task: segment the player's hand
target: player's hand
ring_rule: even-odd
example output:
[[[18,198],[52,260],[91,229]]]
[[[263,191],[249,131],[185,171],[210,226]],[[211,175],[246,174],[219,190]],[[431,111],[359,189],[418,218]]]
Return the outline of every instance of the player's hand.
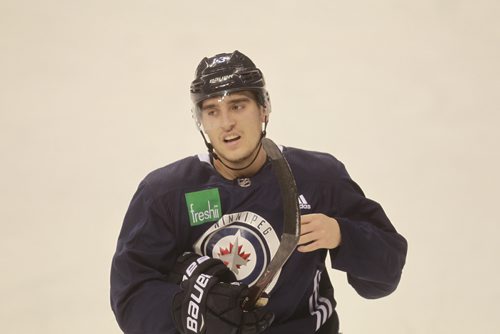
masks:
[[[239,283],[227,283],[219,282],[218,277],[202,274],[181,282],[181,291],[174,296],[172,308],[172,314],[177,330],[183,334],[192,334],[196,333],[207,334],[259,334],[266,330],[274,320],[274,315],[261,309],[257,309],[250,311],[243,311],[241,306],[244,299],[248,296],[249,290],[247,286]]]
[[[220,281],[229,283],[236,281],[236,276],[220,259],[216,259],[190,252],[186,252],[177,259],[176,263],[169,273],[168,281],[179,284],[184,280],[202,273],[217,277]]]
[[[301,252],[310,252],[319,249],[332,249],[338,247],[341,241],[341,234],[339,225],[336,219],[327,216],[323,214],[307,214],[301,216],[301,235],[298,242],[299,246],[297,250]]]

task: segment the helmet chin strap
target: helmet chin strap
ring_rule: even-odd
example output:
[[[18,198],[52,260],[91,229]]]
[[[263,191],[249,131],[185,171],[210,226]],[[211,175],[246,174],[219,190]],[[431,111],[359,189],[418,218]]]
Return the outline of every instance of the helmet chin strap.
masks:
[[[220,158],[214,150],[214,148],[212,144],[208,142],[202,130],[200,128],[200,134],[201,134],[209,153],[213,158],[214,159],[219,160],[222,164],[222,165],[231,170],[236,171],[240,171],[245,169],[249,167],[254,163],[257,158],[262,147],[262,143],[261,141],[266,135],[266,133],[267,125],[268,121],[266,116],[265,126],[264,124],[264,129],[261,133],[258,144],[255,148],[252,153],[256,152],[253,158],[249,164],[244,167],[240,168],[234,168],[229,166],[221,159]]]

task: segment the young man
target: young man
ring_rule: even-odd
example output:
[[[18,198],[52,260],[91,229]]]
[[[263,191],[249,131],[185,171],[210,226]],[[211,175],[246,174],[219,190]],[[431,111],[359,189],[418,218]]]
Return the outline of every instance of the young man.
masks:
[[[142,181],[128,209],[119,238],[111,273],[111,303],[118,322],[124,333],[259,333],[278,334],[337,333],[339,325],[333,291],[325,266],[327,251],[331,257],[331,267],[346,272],[348,281],[359,294],[366,298],[378,298],[388,295],[397,288],[405,261],[407,246],[406,240],[397,233],[379,204],[365,197],[361,189],[349,176],[342,163],[329,154],[308,151],[287,147],[281,148],[293,172],[299,195],[297,199],[301,210],[301,233],[299,245],[266,290],[269,299],[266,306],[243,312],[241,305],[248,294],[248,290],[262,274],[279,246],[282,230],[283,211],[279,186],[261,142],[272,109],[262,73],[249,58],[237,51],[203,59],[197,69],[191,88],[194,117],[210,153],[189,157],[152,172]]]

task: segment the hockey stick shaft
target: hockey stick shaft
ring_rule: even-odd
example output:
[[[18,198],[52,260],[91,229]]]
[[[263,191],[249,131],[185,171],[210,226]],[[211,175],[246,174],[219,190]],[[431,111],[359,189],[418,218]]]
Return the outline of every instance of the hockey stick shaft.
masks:
[[[244,310],[249,310],[253,308],[263,293],[286,262],[296,247],[300,236],[300,211],[298,201],[298,196],[296,184],[291,170],[289,165],[278,146],[271,140],[263,137],[262,142],[263,147],[271,161],[273,171],[278,181],[283,203],[283,232],[279,247],[267,268],[254,285],[250,289],[249,295],[242,305]]]

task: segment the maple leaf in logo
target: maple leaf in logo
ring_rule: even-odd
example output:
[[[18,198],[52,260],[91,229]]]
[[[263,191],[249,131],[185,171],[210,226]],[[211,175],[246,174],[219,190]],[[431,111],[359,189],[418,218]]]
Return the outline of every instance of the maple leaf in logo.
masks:
[[[245,253],[242,249],[242,245],[238,245],[238,241],[239,231],[235,236],[234,243],[230,242],[229,245],[229,249],[220,247],[220,253],[218,254],[219,258],[223,261],[226,266],[236,274],[238,274],[239,270],[242,265],[246,265],[249,261],[250,253]]]

